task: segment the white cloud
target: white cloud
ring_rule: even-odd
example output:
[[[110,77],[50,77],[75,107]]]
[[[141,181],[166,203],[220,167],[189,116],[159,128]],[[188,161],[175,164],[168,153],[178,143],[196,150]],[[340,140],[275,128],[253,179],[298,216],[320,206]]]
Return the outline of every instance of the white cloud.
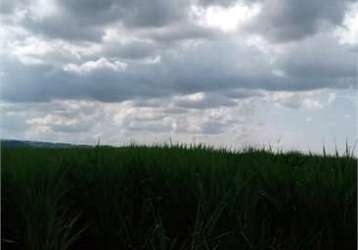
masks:
[[[33,3],[28,6],[28,10],[30,11],[29,15],[30,15],[32,19],[42,19],[56,15],[59,11],[59,7],[56,0],[35,0]]]
[[[219,29],[225,32],[234,32],[245,25],[261,11],[261,5],[256,4],[251,6],[247,6],[240,2],[236,3],[237,4],[226,6],[214,5],[206,7],[192,5],[191,10],[191,14],[193,19],[200,25],[206,27],[210,27]]]
[[[64,71],[77,73],[80,74],[84,74],[99,70],[106,70],[115,71],[119,72],[124,71],[127,69],[128,64],[120,61],[118,60],[111,61],[105,58],[101,57],[96,61],[89,61],[79,65],[77,64],[72,64],[74,63],[67,64],[63,67]]]
[[[356,3],[350,10],[346,15],[344,21],[343,26],[336,29],[335,33],[339,38],[341,43],[343,44],[347,44],[357,46],[358,44],[358,3]]]
[[[15,41],[10,44],[10,47],[12,51],[12,54],[16,56],[19,60],[21,62],[24,64],[42,64],[46,62],[43,59],[43,57],[50,53],[54,51],[54,48],[47,43],[47,42],[37,39],[34,37],[29,37],[22,41]]]
[[[22,106],[7,104],[3,104],[2,112],[6,115],[2,121],[2,132],[10,136],[17,136],[28,139],[61,140],[85,143],[95,141],[96,137],[101,137],[101,141],[105,143],[116,143],[140,137],[145,141],[149,141],[159,137],[168,138],[169,136],[187,141],[192,135],[208,137],[221,135],[223,138],[217,141],[217,145],[224,144],[228,132],[236,127],[250,123],[253,112],[248,112],[250,103],[240,102],[235,106],[227,107],[220,107],[208,109],[187,108],[183,111],[177,112],[176,100],[178,97],[174,99],[161,98],[157,100],[163,105],[149,108],[146,104],[138,106],[135,101],[129,101],[118,103],[105,103],[94,101],[63,101],[59,100],[44,104],[34,104]],[[16,121],[22,123],[24,128],[15,133],[6,124]],[[235,133],[238,137],[241,133],[240,129]],[[186,97],[193,99],[192,95]]]
[[[328,90],[318,90],[314,91],[290,92],[285,91],[273,92],[265,96],[270,101],[274,102],[278,106],[280,106],[295,109],[300,109],[308,111],[315,111],[320,110],[330,105],[335,101],[336,97],[336,93],[332,92]]]

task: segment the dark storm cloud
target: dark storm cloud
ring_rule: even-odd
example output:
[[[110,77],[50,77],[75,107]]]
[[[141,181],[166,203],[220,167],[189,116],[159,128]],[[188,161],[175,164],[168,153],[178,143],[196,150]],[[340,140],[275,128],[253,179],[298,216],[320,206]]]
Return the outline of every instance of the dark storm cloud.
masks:
[[[62,67],[45,64],[23,64],[14,57],[3,58],[1,89],[2,99],[13,102],[33,101],[37,102],[58,99],[83,99],[98,100],[106,102],[118,102],[138,98],[148,98],[189,94],[200,92],[226,92],[228,97],[245,98],[249,95],[256,96],[259,92],[249,91],[245,94],[231,90],[235,89],[290,90],[308,90],[328,87],[337,88],[348,87],[354,85],[354,56],[349,54],[348,50],[327,38],[308,40],[286,48],[286,52],[279,57],[276,64],[271,65],[267,58],[256,48],[242,46],[236,43],[220,41],[208,42],[187,48],[180,46],[161,54],[160,61],[152,63],[140,62],[129,62],[126,68],[120,68],[115,60],[102,58],[98,60],[74,64],[66,71],[66,66]],[[207,98],[197,101],[180,100],[177,106],[193,106],[232,105],[230,100],[223,101],[220,95],[208,94]],[[285,75],[281,76],[273,74],[274,67],[279,67]]]
[[[14,60],[11,64],[7,63],[5,69],[6,74],[4,75],[2,83],[2,99],[15,102],[36,102],[49,101],[53,99],[89,99],[105,101],[120,101],[129,99],[138,96],[148,97],[160,94],[163,94],[151,85],[150,79],[143,79],[133,73],[119,74],[117,72],[105,69],[101,69],[94,72],[83,75],[70,72],[66,72],[59,68],[43,65],[24,65]]]
[[[126,100],[190,94],[204,92],[205,98],[199,101],[181,100],[177,102],[177,107],[196,107],[229,106],[234,104],[231,99],[261,95],[256,90],[307,90],[330,87],[339,88],[351,86],[354,82],[354,53],[348,45],[341,45],[336,37],[329,33],[325,35],[316,34],[322,21],[339,25],[349,2],[333,0],[323,1],[263,0],[254,1],[263,4],[261,14],[255,18],[252,28],[257,29],[269,38],[282,41],[299,39],[290,43],[274,44],[284,51],[276,55],[273,63],[270,56],[254,46],[247,46],[244,41],[237,42],[222,31],[192,23],[187,18],[190,4],[187,0],[171,1],[158,0],[152,1],[124,1],[107,0],[103,1],[85,0],[75,1],[56,1],[57,7],[54,13],[35,19],[30,12],[12,24],[27,28],[31,31],[28,36],[44,34],[52,38],[62,38],[63,45],[56,47],[52,52],[42,52],[41,44],[31,44],[34,59],[41,59],[39,64],[26,63],[21,60],[28,51],[20,50],[27,45],[16,41],[2,53],[1,82],[1,99],[12,102],[41,102],[56,99],[80,99],[99,100],[105,102],[118,102]],[[89,55],[76,57],[72,55],[70,45],[82,46],[84,51],[91,51],[85,43],[75,43],[71,40],[94,40],[93,44],[100,48]],[[24,0],[6,4],[5,16],[30,7]],[[103,38],[105,27],[114,29],[114,37]],[[220,1],[199,1],[203,6],[218,5]],[[52,45],[54,40],[42,36],[44,43]],[[117,70],[117,61],[128,66],[121,70]],[[61,46],[67,47],[63,56],[54,52],[61,50]],[[233,1],[224,1],[222,5],[229,6]],[[224,95],[215,95],[214,92],[222,92]]]
[[[325,25],[341,25],[346,10],[354,0],[268,0],[257,0],[253,1],[241,0],[226,0],[222,1],[212,0],[202,0],[198,1],[180,0],[173,1],[161,0],[146,1],[142,0],[127,1],[123,0],[106,0],[102,1],[90,0],[80,0],[76,1],[66,0],[60,0],[54,1],[57,10],[52,14],[38,18],[31,13],[31,8],[37,8],[33,1],[19,0],[15,1],[2,1],[1,6],[2,13],[10,16],[20,10],[28,10],[20,22],[23,26],[35,33],[44,34],[52,38],[61,38],[67,40],[88,40],[99,41],[103,35],[104,27],[114,23],[120,23],[129,28],[133,29],[163,27],[168,27],[176,23],[187,22],[191,5],[196,4],[204,6],[219,5],[227,7],[236,3],[250,4],[257,3],[262,5],[262,11],[249,25],[250,29],[261,33],[271,40],[281,42],[298,40],[316,33]],[[182,30],[183,35],[205,35],[205,30],[187,28],[187,30]],[[175,36],[168,37],[175,40]]]
[[[181,0],[176,1],[156,0],[151,1],[137,0],[130,1],[124,0],[107,0],[103,1],[89,0],[80,0],[78,1],[64,0],[59,2],[63,8],[77,16],[81,20],[98,23],[119,20],[129,26],[142,26],[146,27],[167,25],[174,21],[184,18],[186,14],[187,0]]]
[[[291,75],[297,77],[314,78],[318,79],[325,78],[335,79],[344,78],[354,78],[356,73],[355,62],[357,56],[357,52],[351,51],[350,46],[338,44],[337,40],[330,36],[324,35],[316,35],[318,36],[308,38],[300,43],[293,44],[289,46],[285,54],[280,58],[279,63],[286,72]]]
[[[211,28],[198,26],[198,25],[193,23],[187,22],[182,22],[171,26],[155,28],[147,29],[139,31],[138,35],[144,38],[148,38],[161,43],[167,44],[189,40],[222,40],[225,35],[220,31]]]
[[[81,0],[77,1],[67,0],[60,0],[54,1],[55,12],[38,18],[32,13],[34,8],[37,8],[34,1],[17,0],[2,4],[2,13],[9,18],[17,11],[25,11],[25,15],[20,20],[16,20],[29,30],[38,34],[42,34],[52,38],[61,38],[67,40],[88,40],[99,41],[102,37],[105,26],[114,23],[122,23],[124,26],[132,28],[139,28],[162,27],[186,19],[189,6],[188,1],[184,0],[171,1],[161,0],[146,1],[142,0],[127,1],[125,0],[106,0],[102,1],[92,0]]]
[[[244,99],[252,97],[263,97],[264,95],[263,91],[259,90],[241,89],[240,88],[238,89],[227,90],[221,91],[221,93],[222,95],[230,98],[237,99]]]
[[[68,13],[64,12],[57,16],[53,16],[42,20],[30,19],[25,19],[24,23],[24,27],[25,27],[35,34],[39,34],[47,36],[49,38],[58,38],[63,39],[67,41],[94,41],[99,42],[104,34],[104,31],[102,27],[96,24],[84,23],[79,22],[77,18],[73,16],[69,16]]]
[[[163,46],[157,43],[150,42],[146,41],[133,41],[133,42],[126,44],[120,44],[117,42],[111,42],[106,45],[103,50],[104,54],[110,57],[118,57],[128,59],[137,59],[141,58],[152,57],[158,54],[160,50]]]
[[[299,40],[319,32],[325,26],[338,26],[342,24],[343,18],[346,11],[349,7],[349,4],[355,2],[354,0],[289,0],[263,0],[262,12],[256,17],[255,21],[250,25],[253,29],[261,33],[271,40],[278,42],[283,42]]]
[[[169,50],[175,50],[178,45],[182,42],[189,41],[218,41],[222,40],[222,32],[209,28],[204,28],[197,25],[186,22],[182,22],[174,25],[163,27],[158,27],[142,29],[137,29],[136,31],[132,31],[129,29],[125,29],[121,32],[125,34],[131,34],[135,35],[136,39],[132,41],[123,43],[120,42],[120,37],[106,42],[103,46],[103,53],[110,57],[117,57],[129,59],[136,59],[154,57],[163,53]],[[123,36],[124,40],[126,38],[124,34]]]

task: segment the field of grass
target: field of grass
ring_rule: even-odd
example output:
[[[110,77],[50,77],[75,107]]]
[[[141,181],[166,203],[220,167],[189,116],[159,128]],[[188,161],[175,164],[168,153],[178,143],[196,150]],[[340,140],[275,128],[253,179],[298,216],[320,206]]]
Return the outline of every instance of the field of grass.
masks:
[[[339,249],[348,250],[357,248],[357,160],[351,156],[331,156],[305,155],[298,153],[275,153],[265,150],[248,150],[237,153],[203,147],[169,146],[154,147],[134,146],[115,148],[98,146],[94,148],[46,149],[42,148],[1,148],[2,249],[56,250],[73,249],[109,249],[152,249],[158,250],[181,249],[185,250],[216,249],[228,250],[251,249],[260,250],[271,249],[276,250],[291,249],[334,250]]]

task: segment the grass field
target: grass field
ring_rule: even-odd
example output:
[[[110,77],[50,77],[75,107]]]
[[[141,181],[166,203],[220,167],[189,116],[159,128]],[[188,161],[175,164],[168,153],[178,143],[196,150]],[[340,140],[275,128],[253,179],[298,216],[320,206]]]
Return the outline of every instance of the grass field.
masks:
[[[58,250],[69,249],[154,249],[158,250],[181,249],[185,250],[214,249],[232,250],[245,249],[275,249],[352,250],[357,248],[357,160],[348,154],[341,156],[304,155],[299,153],[274,153],[267,150],[246,150],[236,153],[199,146],[164,146],[158,147],[132,146],[116,148],[98,146],[94,148],[49,149],[39,148],[1,148],[2,190],[2,249]]]

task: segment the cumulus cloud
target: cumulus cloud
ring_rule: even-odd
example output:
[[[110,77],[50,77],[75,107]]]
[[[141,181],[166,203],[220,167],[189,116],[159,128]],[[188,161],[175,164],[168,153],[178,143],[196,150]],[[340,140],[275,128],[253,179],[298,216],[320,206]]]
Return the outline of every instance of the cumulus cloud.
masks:
[[[33,139],[40,135],[46,137],[71,139],[71,134],[88,142],[100,137],[105,141],[111,141],[114,135],[117,139],[128,141],[131,138],[135,138],[139,134],[145,137],[154,136],[178,137],[188,134],[199,136],[202,135],[216,135],[249,121],[253,114],[247,112],[247,108],[245,103],[240,103],[231,107],[214,107],[210,109],[197,109],[196,107],[186,108],[186,112],[173,112],[174,109],[180,106],[173,100],[164,101],[161,99],[156,100],[164,104],[159,107],[148,107],[148,105],[139,105],[135,101],[107,104],[99,102],[85,101],[53,101],[48,103],[20,104],[16,104],[2,103],[1,110],[4,115],[1,120],[1,131],[3,135],[13,135],[29,139]],[[17,127],[10,126],[16,121]],[[185,98],[185,96],[179,97],[177,98]]]
[[[324,98],[319,93],[328,89],[337,92],[347,88],[355,89],[357,41],[357,4],[349,0],[308,1],[282,0],[225,0],[127,1],[119,0],[91,1],[49,0],[14,0],[0,3],[0,52],[1,60],[0,77],[1,99],[6,105],[2,129],[10,134],[34,138],[54,137],[71,139],[74,135],[83,139],[90,134],[110,138],[114,142],[124,136],[144,135],[149,139],[151,133],[165,137],[174,133],[182,139],[205,136],[227,138],[229,133],[237,133],[241,139],[259,127],[253,125],[254,129],[246,128],[254,115],[255,106],[277,106],[305,112],[321,110],[340,101],[334,94]],[[109,133],[118,133],[118,137],[110,137]],[[21,111],[25,104],[31,108]]]
[[[279,106],[288,108],[293,109],[300,109],[308,111],[316,111],[333,104],[336,100],[336,93],[326,90],[321,90],[298,92],[290,92],[284,91],[274,92],[267,94],[265,98],[271,102],[272,102]]]
[[[128,64],[121,62],[117,60],[112,62],[105,58],[101,57],[96,61],[89,61],[79,65],[75,64],[68,64],[63,67],[64,71],[68,72],[72,72],[80,74],[84,74],[93,72],[94,71],[108,70],[111,71],[125,71],[128,65]]]
[[[357,48],[358,44],[358,3],[355,3],[345,16],[343,23],[343,25],[336,30],[336,34],[339,38],[340,42],[344,44],[348,44]]]
[[[206,93],[198,92],[200,93],[191,94],[186,96],[182,96],[174,98],[174,105],[178,107],[185,108],[190,108],[203,109],[216,107],[225,106],[233,106],[237,103],[232,99],[226,98],[225,96],[217,94],[210,93]]]

